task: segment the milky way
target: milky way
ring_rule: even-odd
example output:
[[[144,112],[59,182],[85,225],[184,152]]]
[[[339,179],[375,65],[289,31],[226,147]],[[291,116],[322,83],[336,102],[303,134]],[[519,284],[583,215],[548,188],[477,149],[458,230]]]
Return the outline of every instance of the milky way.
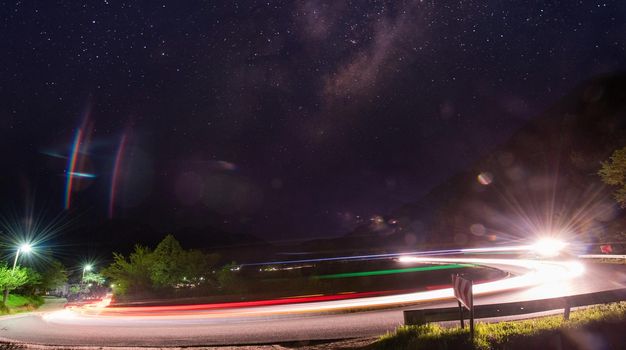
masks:
[[[211,225],[268,238],[286,239],[335,235],[347,232],[364,220],[410,202],[490,150],[585,79],[625,68],[626,3],[622,1],[587,1],[544,4],[539,1],[209,1],[109,1],[3,2],[1,18],[0,142],[4,168],[13,170],[0,181],[4,204],[11,205],[27,187],[37,187],[39,196],[68,208],[72,198],[72,211],[104,219],[113,215],[149,223],[163,229]],[[75,165],[71,148],[85,106],[91,106],[89,147],[81,155],[85,163]],[[66,171],[94,174],[73,187]]]

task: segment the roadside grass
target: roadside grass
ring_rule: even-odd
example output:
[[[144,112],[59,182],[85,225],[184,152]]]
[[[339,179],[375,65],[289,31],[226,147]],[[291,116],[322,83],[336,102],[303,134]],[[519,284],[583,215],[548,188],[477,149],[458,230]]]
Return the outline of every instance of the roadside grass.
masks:
[[[27,311],[31,311],[38,308],[40,306],[46,301],[40,296],[27,296],[16,294],[10,294],[6,304],[0,307],[0,315],[12,314]]]
[[[618,336],[623,342],[626,337],[626,332],[618,330],[626,330],[626,302],[619,302],[610,304],[594,306],[572,312],[568,321],[563,320],[563,315],[549,316],[525,320],[494,323],[475,323],[475,337],[473,343],[469,338],[469,330],[458,327],[446,328],[436,324],[429,324],[417,326],[401,326],[394,332],[383,336],[367,348],[372,350],[431,349],[443,350],[452,349],[474,349],[478,350],[495,349],[525,349],[532,347],[549,348],[551,343],[561,343],[571,341],[560,336],[564,334],[572,334],[579,330],[588,329],[616,333],[609,336]]]

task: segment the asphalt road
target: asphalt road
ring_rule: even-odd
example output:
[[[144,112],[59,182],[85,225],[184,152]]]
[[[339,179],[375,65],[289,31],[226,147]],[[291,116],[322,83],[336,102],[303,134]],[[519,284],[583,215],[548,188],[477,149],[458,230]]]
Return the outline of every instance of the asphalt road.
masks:
[[[457,304],[452,300],[446,299],[420,303],[416,305],[382,309],[373,311],[345,312],[345,309],[336,310],[316,311],[309,306],[292,309],[281,306],[273,306],[265,308],[254,308],[255,312],[221,310],[219,313],[190,311],[170,313],[163,317],[143,316],[120,316],[106,313],[82,314],[69,311],[48,311],[0,318],[0,337],[7,341],[19,341],[35,344],[61,345],[122,346],[173,346],[259,344],[311,340],[322,340],[374,336],[393,330],[404,322],[402,310],[428,307],[451,306]],[[475,297],[475,304],[487,304],[585,293],[626,287],[626,265],[585,264],[585,273],[571,278],[546,278],[538,285]],[[522,268],[489,264],[516,273],[523,273]],[[322,308],[333,303],[343,303],[339,301],[316,303]]]

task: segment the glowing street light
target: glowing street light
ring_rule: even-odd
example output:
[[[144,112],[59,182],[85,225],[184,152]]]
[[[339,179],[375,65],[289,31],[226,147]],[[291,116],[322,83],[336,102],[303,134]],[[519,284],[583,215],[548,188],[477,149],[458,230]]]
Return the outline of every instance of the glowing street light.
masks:
[[[12,270],[15,270],[20,254],[21,253],[28,253],[32,251],[32,245],[28,243],[24,243],[19,246],[16,252],[16,253]]]
[[[81,280],[81,284],[82,284],[85,276],[85,273],[92,270],[93,268],[94,267],[90,264],[85,264],[83,268]]]
[[[12,273],[15,271],[20,254],[21,253],[27,253],[31,252],[33,247],[30,243],[22,243],[17,249],[14,261],[12,268]],[[7,300],[9,295],[9,291],[8,289],[4,289],[3,294],[3,301],[5,304]]]

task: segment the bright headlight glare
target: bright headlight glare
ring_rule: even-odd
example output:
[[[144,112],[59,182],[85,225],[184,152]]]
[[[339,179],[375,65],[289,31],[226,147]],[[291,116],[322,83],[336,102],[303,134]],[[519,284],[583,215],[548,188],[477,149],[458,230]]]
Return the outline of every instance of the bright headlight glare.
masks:
[[[552,257],[556,256],[566,247],[566,243],[556,239],[550,238],[545,238],[538,241],[533,245],[533,249],[536,253],[545,257]]]

